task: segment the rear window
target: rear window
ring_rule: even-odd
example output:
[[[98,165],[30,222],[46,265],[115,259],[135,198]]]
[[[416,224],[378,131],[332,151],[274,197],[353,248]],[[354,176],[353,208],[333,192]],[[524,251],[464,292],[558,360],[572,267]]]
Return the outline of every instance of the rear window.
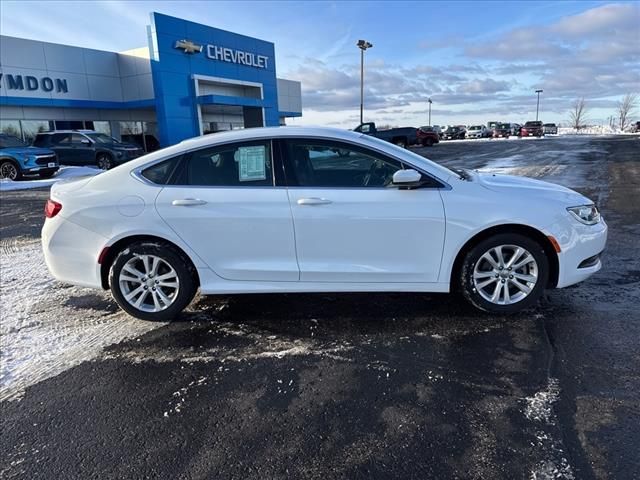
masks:
[[[151,182],[160,185],[165,185],[169,183],[169,181],[174,173],[182,156],[178,156],[161,162],[144,169],[141,173],[142,176]]]
[[[540,121],[532,121],[530,122],[526,122],[525,126],[542,126],[542,122]]]

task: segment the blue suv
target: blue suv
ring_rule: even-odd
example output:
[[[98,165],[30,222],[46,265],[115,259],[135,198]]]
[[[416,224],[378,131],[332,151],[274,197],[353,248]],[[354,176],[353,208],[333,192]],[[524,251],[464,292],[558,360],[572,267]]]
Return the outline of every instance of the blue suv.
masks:
[[[23,176],[30,175],[37,175],[41,178],[50,178],[58,171],[59,165],[56,153],[50,149],[33,147],[30,146],[15,136],[2,133],[0,133],[0,179],[20,180]]]

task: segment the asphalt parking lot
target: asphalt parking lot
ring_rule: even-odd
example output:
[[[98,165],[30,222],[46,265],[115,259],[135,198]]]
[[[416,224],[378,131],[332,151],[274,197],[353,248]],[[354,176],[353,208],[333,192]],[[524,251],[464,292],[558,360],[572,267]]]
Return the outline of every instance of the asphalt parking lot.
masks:
[[[0,375],[1,478],[437,478],[640,479],[640,313],[640,136],[585,137],[453,142],[415,151],[445,165],[529,176],[563,184],[597,201],[611,230],[602,271],[576,287],[548,292],[538,307],[507,319],[480,314],[454,296],[403,294],[242,295],[198,299],[179,320],[166,325],[135,321],[120,313],[108,294],[54,283],[45,271],[38,242],[47,190],[0,192],[0,268],[2,371]]]

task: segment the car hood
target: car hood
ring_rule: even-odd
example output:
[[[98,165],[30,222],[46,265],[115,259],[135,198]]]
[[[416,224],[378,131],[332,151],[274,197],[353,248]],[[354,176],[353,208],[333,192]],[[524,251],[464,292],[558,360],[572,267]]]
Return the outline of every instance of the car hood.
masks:
[[[0,152],[8,154],[23,155],[53,155],[56,153],[50,149],[28,146],[26,147],[11,147],[0,149]]]
[[[488,173],[474,172],[475,179],[483,186],[489,190],[516,195],[529,195],[537,197],[545,197],[565,204],[568,206],[575,206],[593,203],[591,200],[579,193],[564,186],[530,178],[511,175],[494,174]]]

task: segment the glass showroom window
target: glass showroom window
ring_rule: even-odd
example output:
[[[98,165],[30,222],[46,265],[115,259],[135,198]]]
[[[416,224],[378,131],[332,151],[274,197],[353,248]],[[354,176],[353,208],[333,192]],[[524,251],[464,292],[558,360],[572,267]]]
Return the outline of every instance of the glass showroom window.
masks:
[[[102,133],[108,136],[111,136],[111,130],[110,125],[108,121],[94,121],[93,124],[93,130],[99,133]]]
[[[50,126],[49,121],[40,121],[36,120],[32,121],[24,120],[21,121],[23,137],[24,141],[29,144],[32,144],[37,134],[43,132],[50,130]]]
[[[2,119],[4,120],[0,120],[0,131],[5,134],[15,136],[22,139],[22,134],[21,130],[20,121],[18,120],[6,120]]]

